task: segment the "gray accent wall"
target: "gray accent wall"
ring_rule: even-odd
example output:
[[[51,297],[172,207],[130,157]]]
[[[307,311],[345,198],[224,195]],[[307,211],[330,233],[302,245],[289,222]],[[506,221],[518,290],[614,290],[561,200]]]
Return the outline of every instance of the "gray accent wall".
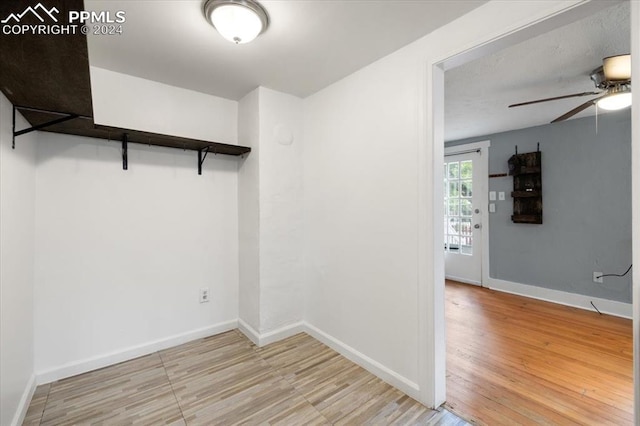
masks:
[[[622,302],[631,303],[631,273],[624,277],[604,277],[603,284],[593,283],[593,271],[623,274],[632,262],[631,216],[631,116],[629,110],[600,114],[598,118],[590,117],[524,129],[448,142],[446,147],[490,139],[489,158],[489,174],[507,173],[507,161],[515,152],[516,144],[520,153],[535,151],[539,141],[542,155],[543,225],[512,223],[512,177],[489,178],[489,191],[505,191],[505,201],[489,201],[496,203],[496,213],[490,213],[490,277],[498,279]]]

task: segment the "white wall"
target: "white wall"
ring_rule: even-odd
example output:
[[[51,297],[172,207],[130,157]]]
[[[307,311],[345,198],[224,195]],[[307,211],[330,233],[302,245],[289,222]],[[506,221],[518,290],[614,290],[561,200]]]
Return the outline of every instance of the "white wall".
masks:
[[[307,285],[307,322],[394,371],[415,387],[418,379],[417,252],[417,156],[420,64],[413,56],[400,52],[365,68],[305,100],[304,188],[305,278]]]
[[[0,424],[5,425],[21,422],[20,415],[24,415],[32,392],[34,363],[33,328],[34,305],[33,300],[35,169],[35,144],[37,133],[26,134],[17,138],[15,151],[11,149],[12,137],[12,104],[0,93],[0,297]],[[29,124],[17,113],[17,129],[27,128]]]
[[[239,318],[255,330],[259,330],[260,326],[260,204],[259,159],[260,153],[259,138],[260,134],[259,113],[259,89],[255,89],[244,97],[239,103],[239,110],[238,133],[243,145],[251,147],[251,153],[240,161],[238,172],[238,203],[239,237]]]
[[[434,102],[442,96],[442,72],[433,71],[433,65],[450,57],[528,26],[576,5],[576,1],[539,2],[535,1],[507,2],[493,1],[315,94],[305,100],[304,198],[305,278],[308,286],[307,319],[310,324],[381,364],[398,376],[409,394],[419,386],[419,399],[427,405],[438,405],[444,401],[444,364],[443,265],[441,251],[441,176],[441,160],[443,153],[443,115]]]
[[[123,172],[119,144],[93,139],[46,133],[41,133],[37,153],[36,196],[35,337],[35,366],[41,382],[136,356],[166,344],[235,327],[237,317],[238,295],[237,158],[209,155],[204,163],[202,176],[197,175],[196,154],[192,151],[134,145],[129,146],[129,170]],[[199,304],[199,288],[209,287],[211,303]]]
[[[299,322],[303,317],[302,234],[302,99],[261,87],[259,91],[260,134],[260,258],[261,322],[259,332],[266,332]]]
[[[197,92],[91,66],[90,70],[94,116],[94,121],[98,124],[217,142],[231,144],[238,144],[237,131],[237,116],[238,102]]]

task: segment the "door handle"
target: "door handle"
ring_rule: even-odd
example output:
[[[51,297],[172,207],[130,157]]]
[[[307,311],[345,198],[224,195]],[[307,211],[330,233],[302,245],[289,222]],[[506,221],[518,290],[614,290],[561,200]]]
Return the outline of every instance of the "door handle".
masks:
[[[476,229],[480,229],[481,227],[481,225],[479,224],[475,224],[474,227]]]

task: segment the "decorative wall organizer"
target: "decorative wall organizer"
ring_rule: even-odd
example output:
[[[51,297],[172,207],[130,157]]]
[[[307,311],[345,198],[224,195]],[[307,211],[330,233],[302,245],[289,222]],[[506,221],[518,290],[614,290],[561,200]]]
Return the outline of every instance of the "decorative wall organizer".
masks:
[[[542,224],[542,190],[541,167],[541,154],[538,143],[538,148],[536,152],[518,154],[516,145],[516,153],[508,161],[509,171],[509,175],[513,176],[513,191],[511,195],[513,199],[513,215],[511,216],[512,222],[519,223]]]

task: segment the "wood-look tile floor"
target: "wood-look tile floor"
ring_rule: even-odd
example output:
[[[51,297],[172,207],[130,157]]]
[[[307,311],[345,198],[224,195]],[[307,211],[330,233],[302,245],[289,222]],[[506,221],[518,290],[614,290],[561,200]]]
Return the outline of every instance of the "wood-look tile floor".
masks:
[[[212,425],[255,424],[310,425],[377,424],[462,426],[469,424],[446,410],[431,411],[311,337],[303,333],[259,349],[237,330],[199,340],[123,363],[38,387],[30,405],[24,425],[61,425],[84,424],[123,425],[129,424]]]
[[[446,287],[447,371],[447,408],[479,425],[633,425],[632,321],[579,309],[448,281]]]

